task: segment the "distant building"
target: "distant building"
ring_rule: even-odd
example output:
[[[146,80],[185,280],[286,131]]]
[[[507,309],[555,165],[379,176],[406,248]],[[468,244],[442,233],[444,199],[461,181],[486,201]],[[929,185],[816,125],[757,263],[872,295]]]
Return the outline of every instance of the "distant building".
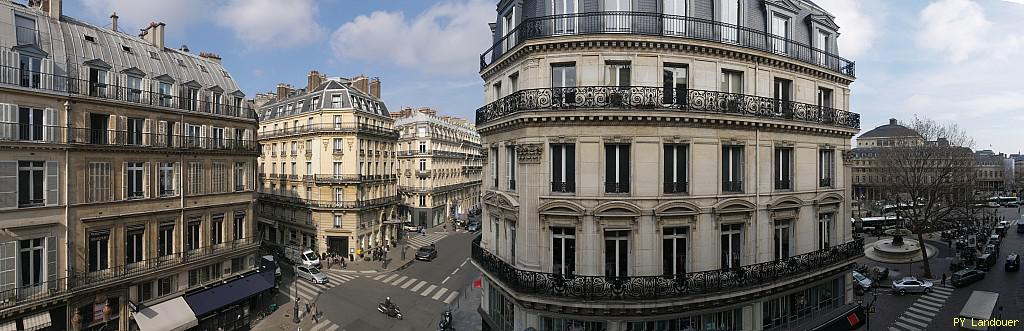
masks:
[[[1003,195],[1011,185],[1012,179],[1012,161],[1004,153],[996,153],[991,150],[980,150],[975,152],[976,172],[976,190],[979,195],[986,196]]]
[[[400,136],[398,143],[399,191],[402,198],[402,219],[423,227],[433,227],[451,219],[463,217],[471,210],[479,207],[482,164],[480,138],[473,125],[460,118],[448,116],[438,116],[435,110],[427,108],[415,109],[405,108],[398,112],[391,112]]]
[[[326,77],[315,70],[309,74],[306,88],[299,89],[283,84],[278,84],[276,92],[261,95],[259,138],[263,151],[259,159],[260,187],[259,229],[265,241],[272,244],[308,247],[318,252],[335,252],[346,255],[360,249],[366,250],[396,240],[398,224],[396,215],[397,195],[397,168],[395,150],[398,134],[385,105],[379,98],[380,81],[360,76],[351,79]]]
[[[856,138],[857,147],[852,150],[852,178],[854,198],[860,200],[877,201],[883,199],[882,187],[885,182],[877,169],[877,161],[880,148],[899,146],[922,146],[926,144],[925,138],[916,131],[899,124],[895,118],[889,120],[888,124],[877,127]]]

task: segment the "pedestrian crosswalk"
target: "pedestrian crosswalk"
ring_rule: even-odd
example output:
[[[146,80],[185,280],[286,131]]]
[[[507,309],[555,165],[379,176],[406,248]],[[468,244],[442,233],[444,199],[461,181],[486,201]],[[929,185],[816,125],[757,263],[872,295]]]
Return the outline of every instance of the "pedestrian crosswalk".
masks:
[[[943,285],[934,285],[929,293],[922,295],[895,320],[888,328],[889,331],[917,331],[929,329],[929,325],[944,305],[946,301],[953,292],[954,288]]]
[[[407,239],[407,245],[410,249],[415,250],[420,247],[435,243],[439,240],[446,236],[449,233],[441,232],[434,232],[436,233],[431,233],[424,236],[422,235],[410,235]]]
[[[325,284],[314,284],[304,279],[296,279],[284,289],[282,290],[282,294],[286,295],[289,299],[294,299],[296,295],[305,302],[313,300],[319,293],[362,276],[354,274],[343,273],[339,270],[327,269],[329,270],[321,270],[328,276],[328,282]]]
[[[341,327],[338,325],[333,323],[326,319],[323,320],[311,327],[309,331],[336,331]]]
[[[416,293],[423,297],[428,297],[434,300],[449,304],[455,300],[458,296],[459,292],[435,284],[431,284],[425,281],[410,277],[397,274],[380,274],[371,279],[387,284],[409,290],[411,292]]]

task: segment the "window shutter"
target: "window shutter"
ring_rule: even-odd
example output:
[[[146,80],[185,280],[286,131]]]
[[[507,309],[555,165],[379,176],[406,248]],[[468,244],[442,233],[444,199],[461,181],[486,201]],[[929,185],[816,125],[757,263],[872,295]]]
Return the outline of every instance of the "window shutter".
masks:
[[[109,144],[116,144],[117,140],[116,141],[117,118],[117,116],[109,116],[108,119],[107,130],[106,134],[108,135],[107,142]]]
[[[45,171],[46,178],[45,205],[50,206],[59,204],[59,193],[58,189],[59,185],[59,163],[56,161],[47,161]]]
[[[558,183],[563,181],[562,170],[562,157],[563,145],[551,145],[551,152],[552,156],[551,161],[551,166],[552,182]]]
[[[575,192],[575,156],[574,145],[564,145],[563,147],[565,150],[565,181],[570,185],[568,188],[571,192]]]
[[[143,189],[145,198],[149,198],[151,196],[150,189],[152,179],[150,174],[152,173],[151,168],[151,162],[145,162],[143,170]]]
[[[55,109],[51,108],[45,108],[43,114],[44,134],[43,136],[45,141],[52,142],[58,142],[59,122],[59,118],[58,113]]]
[[[167,121],[158,121],[157,134],[156,138],[154,142],[156,146],[166,147],[167,142],[165,141],[166,137],[166,129]]]
[[[57,244],[55,236],[48,236],[45,241],[47,252],[47,275],[46,279],[49,281],[56,280],[57,264]],[[53,284],[50,286],[57,286],[57,284]]]
[[[151,146],[152,142],[151,135],[152,137],[151,131],[152,133],[151,126],[151,119],[146,119],[144,120],[144,124],[142,129],[143,133],[143,137],[142,142],[144,146]]]
[[[17,242],[13,240],[0,244],[0,291],[12,289],[16,287],[16,264]]]
[[[41,65],[40,85],[41,89],[62,91],[64,89],[58,86],[56,90],[54,84],[55,83],[53,73],[53,60],[49,58],[42,58]]]
[[[0,104],[0,140],[13,140],[16,135],[17,129],[17,122],[15,119],[15,112],[18,106],[11,104]]]
[[[173,135],[172,137],[173,141],[169,142],[168,143],[170,147],[175,147],[180,146],[179,140],[180,141],[182,126],[184,125],[179,125],[179,123],[172,123],[173,129],[172,128]]]
[[[209,126],[205,125],[201,125],[200,127],[199,134],[200,146],[201,148],[205,148],[207,147],[207,143],[205,138],[209,136],[207,131]]]
[[[16,208],[18,201],[18,194],[17,189],[18,185],[17,176],[17,161],[0,161],[0,208]]]
[[[182,189],[181,176],[180,162],[174,162],[173,171],[173,189],[175,193],[179,195],[183,194]]]
[[[674,171],[675,153],[674,155],[675,146],[671,145],[663,145],[663,154],[663,172],[664,178],[663,182],[668,183],[674,182],[676,180],[673,176]]]
[[[128,179],[127,166],[127,162],[122,162],[122,174],[123,182],[121,183],[122,189],[122,200],[128,200]]]
[[[620,182],[628,189],[628,185],[630,181],[630,151],[630,145],[619,145],[619,169]]]

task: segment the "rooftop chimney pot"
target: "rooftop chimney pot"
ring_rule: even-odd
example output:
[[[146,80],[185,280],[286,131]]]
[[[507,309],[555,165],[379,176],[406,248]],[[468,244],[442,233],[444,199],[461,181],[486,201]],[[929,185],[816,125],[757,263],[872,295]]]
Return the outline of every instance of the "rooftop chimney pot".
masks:
[[[111,28],[114,32],[118,32],[118,18],[119,18],[115,11],[113,12],[111,16],[110,15],[112,27]]]
[[[897,125],[897,120],[895,118],[891,118],[889,121],[889,124],[892,125]]]

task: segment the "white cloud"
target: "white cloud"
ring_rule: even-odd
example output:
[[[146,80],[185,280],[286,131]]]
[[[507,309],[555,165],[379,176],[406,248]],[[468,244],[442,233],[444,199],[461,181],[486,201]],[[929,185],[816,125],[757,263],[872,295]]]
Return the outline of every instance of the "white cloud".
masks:
[[[332,35],[331,44],[334,54],[339,58],[372,61],[398,65],[430,73],[458,74],[475,73],[478,68],[478,55],[490,44],[491,36],[487,23],[495,18],[493,1],[477,0],[438,3],[415,17],[407,18],[405,13],[377,11],[368,15],[361,15],[339,27]]]
[[[838,41],[841,55],[847,58],[853,58],[863,54],[872,47],[880,21],[878,11],[867,13],[864,7],[865,2],[861,0],[816,0],[816,4],[835,16],[835,22],[840,28],[840,35]]]
[[[971,54],[979,50],[985,43],[981,40],[987,35],[992,24],[986,17],[981,6],[970,0],[940,0],[930,3],[920,14],[921,31],[918,36],[918,42],[921,47],[944,53],[950,62],[959,63],[968,59]]]
[[[217,23],[233,31],[236,37],[250,48],[270,47],[275,48],[282,48],[306,44],[320,38],[326,32],[316,21],[317,3],[313,0],[229,0],[218,16]]]
[[[132,35],[137,35],[139,31],[151,22],[166,22],[169,34],[180,33],[186,26],[208,18],[207,13],[212,12],[214,5],[210,0],[176,0],[172,1],[162,0],[83,0],[84,7],[93,16],[102,21],[107,21],[110,14],[116,11],[119,17],[119,29]]]

